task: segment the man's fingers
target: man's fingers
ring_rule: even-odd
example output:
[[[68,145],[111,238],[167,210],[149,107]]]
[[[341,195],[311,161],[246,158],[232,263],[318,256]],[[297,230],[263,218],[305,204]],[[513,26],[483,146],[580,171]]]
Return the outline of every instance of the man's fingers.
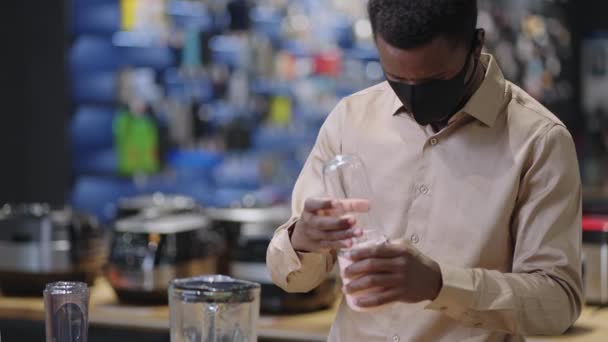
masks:
[[[387,243],[383,243],[372,247],[357,249],[349,252],[349,258],[355,262],[366,259],[389,258],[394,258],[400,256],[406,255],[408,252],[403,246],[399,245],[391,244]]]
[[[343,200],[336,201],[336,207],[335,209],[340,211],[344,213],[364,213],[370,211],[370,203],[368,200],[360,199],[347,199]]]
[[[355,218],[346,216],[338,218],[331,216],[323,217],[325,216],[311,216],[309,219],[310,226],[320,230],[326,231],[343,230],[350,228],[355,224]]]
[[[349,213],[362,213],[370,211],[370,205],[368,200],[360,199],[354,199],[334,200],[327,198],[310,198],[305,201],[304,210],[306,212],[323,216],[331,215],[336,216],[340,216]]]
[[[353,243],[352,239],[348,239],[348,240],[335,241],[331,241],[325,240],[319,242],[321,248],[326,249],[334,250],[345,249],[352,247]]]
[[[361,298],[357,298],[355,302],[357,306],[364,308],[371,308],[380,306],[398,301],[400,296],[399,292],[395,289],[391,289],[383,292],[371,294],[366,296],[362,296]]]
[[[344,240],[351,239],[356,237],[360,237],[363,235],[363,231],[360,229],[355,227],[347,230],[333,231],[329,232],[325,232],[324,237],[323,235],[323,240],[334,241]]]
[[[322,210],[331,210],[335,205],[334,201],[328,198],[310,198],[305,201],[304,208],[305,211],[311,213],[315,213]]]
[[[343,276],[350,278],[355,278],[358,276],[369,274],[374,274],[386,272],[392,272],[397,271],[400,267],[406,265],[398,265],[398,259],[374,258],[359,261],[354,263],[345,269]]]
[[[344,292],[348,294],[353,294],[362,291],[380,288],[394,288],[398,284],[398,279],[395,275],[391,274],[371,274],[352,280],[346,285],[344,287]]]
[[[362,235],[362,231],[357,228],[351,228],[351,229],[335,231],[330,231],[312,230],[309,232],[310,237],[318,241],[324,241],[335,242],[344,240],[348,240],[356,237],[360,237]]]

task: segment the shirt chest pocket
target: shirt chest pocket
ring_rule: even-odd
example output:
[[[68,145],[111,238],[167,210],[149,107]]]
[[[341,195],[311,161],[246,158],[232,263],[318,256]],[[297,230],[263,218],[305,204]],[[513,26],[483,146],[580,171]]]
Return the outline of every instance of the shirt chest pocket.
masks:
[[[512,238],[510,230],[510,224],[516,195],[502,183],[484,182],[478,180],[462,181],[458,184],[445,185],[448,191],[441,193],[435,192],[426,230],[427,234],[427,242],[425,248],[442,261],[449,263],[455,266],[472,267],[505,268],[505,261],[511,259],[509,254],[512,249]]]

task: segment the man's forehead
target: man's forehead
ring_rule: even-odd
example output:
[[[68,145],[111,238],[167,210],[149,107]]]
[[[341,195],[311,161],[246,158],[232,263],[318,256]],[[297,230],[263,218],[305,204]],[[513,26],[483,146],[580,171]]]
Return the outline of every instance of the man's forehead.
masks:
[[[429,43],[418,47],[406,50],[399,49],[392,46],[382,39],[382,37],[377,37],[377,44],[380,55],[381,62],[386,73],[395,78],[416,82],[436,78],[441,75],[446,74],[452,74],[457,72],[462,68],[464,59],[466,55],[466,48],[461,46],[456,45],[442,37],[438,37]]]

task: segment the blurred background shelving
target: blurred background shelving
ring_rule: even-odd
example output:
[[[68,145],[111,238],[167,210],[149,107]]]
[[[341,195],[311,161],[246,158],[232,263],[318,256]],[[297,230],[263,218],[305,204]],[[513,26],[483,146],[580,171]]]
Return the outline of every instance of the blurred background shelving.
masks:
[[[366,1],[210,0],[75,0],[41,4],[29,0],[8,6],[5,23],[14,33],[6,36],[6,83],[12,90],[6,98],[6,111],[25,114],[7,115],[2,126],[3,153],[12,165],[2,171],[2,202],[51,202],[60,205],[68,202],[108,220],[112,218],[114,200],[119,196],[160,191],[192,195],[205,206],[259,206],[288,202],[290,189],[327,113],[343,97],[383,80],[365,9]],[[606,197],[606,127],[603,74],[607,25],[601,16],[608,6],[594,1],[538,0],[528,1],[480,0],[479,25],[487,30],[487,49],[496,55],[507,77],[520,85],[556,113],[567,124],[577,142],[584,181],[593,197]]]
[[[71,200],[76,207],[94,212],[102,218],[111,218],[112,209],[107,204],[122,196],[159,191],[191,195],[206,206],[262,206],[288,202],[290,189],[325,117],[340,98],[384,80],[374,47],[364,1],[247,1],[75,0],[71,6],[71,25],[72,43],[68,51],[74,113],[70,127],[74,182]],[[580,96],[578,47],[579,43],[571,1],[511,1],[481,0],[479,26],[486,28],[488,50],[497,56],[507,77],[519,84],[555,112],[569,127],[577,139],[582,154],[594,155],[582,138],[588,128],[578,104]],[[593,163],[584,163],[583,174],[590,183],[597,182]]]

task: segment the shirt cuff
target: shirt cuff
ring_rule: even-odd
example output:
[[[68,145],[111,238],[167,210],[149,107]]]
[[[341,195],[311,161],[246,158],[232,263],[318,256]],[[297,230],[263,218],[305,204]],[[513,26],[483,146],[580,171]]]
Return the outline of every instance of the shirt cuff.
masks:
[[[279,258],[273,258],[273,260],[279,261],[283,269],[286,270],[286,274],[288,274],[298,270],[302,267],[302,264],[299,257],[296,252],[293,248],[291,244],[288,228],[292,225],[287,225],[287,227],[279,230],[275,236],[272,242],[272,247],[276,248],[281,255]]]
[[[474,306],[476,291],[474,283],[473,274],[472,270],[455,267],[447,265],[440,265],[441,273],[443,281],[443,286],[437,298],[428,305],[425,309],[440,311],[448,313],[451,317],[458,317],[464,314]]]
[[[295,273],[306,273],[315,274],[320,272],[328,272],[328,255],[316,253],[308,253],[295,251],[291,243],[289,232],[289,228],[297,222],[297,218],[291,220],[283,226],[279,228],[272,241],[269,250],[269,265],[271,272],[278,276],[277,283],[287,286],[291,277]]]

